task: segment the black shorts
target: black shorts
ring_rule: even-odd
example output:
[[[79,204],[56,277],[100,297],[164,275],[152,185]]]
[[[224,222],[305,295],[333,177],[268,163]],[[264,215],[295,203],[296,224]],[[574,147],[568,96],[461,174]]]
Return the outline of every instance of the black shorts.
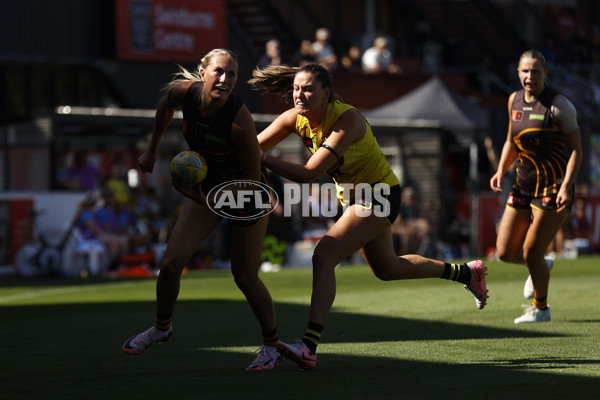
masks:
[[[514,209],[529,209],[534,208],[543,211],[553,211],[559,208],[556,203],[557,193],[545,196],[526,196],[520,193],[518,187],[514,187],[508,198],[506,205]],[[574,196],[574,188],[572,187],[569,194],[570,201],[566,206],[569,211],[571,210]]]
[[[377,195],[372,194],[364,196],[366,198],[356,198],[348,204],[343,204],[344,210],[349,206],[354,205],[371,211],[377,215],[385,218],[389,225],[393,225],[392,224],[399,214],[401,201],[401,188],[398,184],[393,186],[389,187],[389,192],[382,192]]]
[[[244,209],[226,210],[230,215],[236,216],[240,218],[230,217],[232,218],[226,217],[227,221],[234,227],[249,227],[254,225],[271,212],[271,208],[267,209],[258,209],[249,204]],[[265,170],[261,170],[260,182],[268,186],[268,178]],[[269,203],[269,197],[266,192],[260,192],[263,204]],[[256,216],[254,217],[248,217],[250,216]]]

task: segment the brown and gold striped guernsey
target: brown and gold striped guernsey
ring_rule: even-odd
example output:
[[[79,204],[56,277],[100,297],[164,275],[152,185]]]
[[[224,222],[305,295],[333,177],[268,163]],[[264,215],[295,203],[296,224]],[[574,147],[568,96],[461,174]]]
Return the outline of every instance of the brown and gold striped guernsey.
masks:
[[[546,196],[557,193],[564,177],[567,162],[565,152],[565,138],[560,128],[551,116],[551,105],[553,100],[558,93],[546,87],[536,101],[532,103],[527,103],[524,98],[524,90],[516,91],[511,110],[511,119],[512,125],[511,136],[517,152],[517,179],[515,184],[522,195],[535,197]]]

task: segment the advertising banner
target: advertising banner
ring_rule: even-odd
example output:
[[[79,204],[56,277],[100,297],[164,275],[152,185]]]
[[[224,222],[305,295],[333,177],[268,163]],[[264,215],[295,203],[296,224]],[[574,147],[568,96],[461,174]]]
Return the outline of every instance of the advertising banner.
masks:
[[[225,9],[224,3],[219,0],[116,0],[116,23],[117,57],[121,59],[176,62],[185,63],[198,63],[203,55],[212,49],[226,47],[226,32]]]

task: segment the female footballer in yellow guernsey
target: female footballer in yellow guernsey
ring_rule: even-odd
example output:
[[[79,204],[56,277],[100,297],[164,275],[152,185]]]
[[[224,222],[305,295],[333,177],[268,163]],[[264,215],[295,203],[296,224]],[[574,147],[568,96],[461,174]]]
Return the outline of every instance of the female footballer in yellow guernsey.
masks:
[[[521,55],[518,66],[518,75],[523,89],[511,94],[508,101],[509,126],[506,140],[503,147],[497,171],[490,180],[491,189],[500,193],[503,177],[516,158],[517,180],[510,195],[498,229],[497,250],[499,258],[506,262],[524,264],[529,268],[530,277],[527,281],[524,292],[525,296],[534,298],[532,306],[525,311],[524,315],[515,319],[515,323],[550,321],[550,310],[547,303],[551,261],[544,258],[545,251],[569,215],[573,198],[573,185],[581,164],[582,154],[580,135],[575,108],[567,98],[546,86],[545,81],[548,73],[544,56],[536,50],[528,50]]]
[[[486,266],[479,260],[460,265],[450,264],[416,255],[397,256],[393,248],[391,226],[399,211],[401,190],[398,180],[381,151],[367,122],[357,109],[336,99],[328,71],[318,63],[300,67],[271,66],[255,70],[249,83],[260,91],[277,93],[294,106],[280,115],[258,136],[264,165],[284,177],[296,182],[311,182],[327,173],[335,180],[344,210],[343,214],[318,243],[313,253],[313,288],[308,326],[302,339],[291,345],[280,342],[276,347],[285,357],[294,361],[304,369],[313,369],[316,365],[316,350],[336,293],[335,266],[359,250],[377,277],[385,281],[402,279],[435,278],[451,279],[463,284],[475,297],[478,308],[484,308],[488,296],[485,282]],[[298,135],[312,154],[304,166],[264,154],[292,133]],[[373,189],[372,202],[359,197],[353,189],[362,184]]]

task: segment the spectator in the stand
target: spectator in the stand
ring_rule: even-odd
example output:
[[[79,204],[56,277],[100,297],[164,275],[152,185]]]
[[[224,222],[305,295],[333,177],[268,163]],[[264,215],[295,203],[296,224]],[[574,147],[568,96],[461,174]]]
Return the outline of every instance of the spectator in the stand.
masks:
[[[106,195],[102,199],[97,199],[91,192],[80,202],[80,208],[77,212],[74,218],[74,229],[78,240],[76,244],[79,250],[83,249],[90,246],[94,246],[95,241],[100,242],[108,255],[110,264],[113,268],[121,256],[125,255],[128,249],[128,243],[126,235],[120,235],[113,232],[116,228],[116,216],[111,209],[106,203]]]
[[[587,184],[582,184],[577,186],[575,192],[575,199],[573,209],[573,214],[571,217],[571,221],[572,235],[574,239],[590,239],[591,225],[586,213],[589,191]]]
[[[90,193],[88,193],[79,204],[79,209],[76,213],[74,219],[74,228],[82,239],[96,239],[99,231],[98,225],[95,220],[95,210],[97,202],[97,198]]]
[[[110,190],[103,190],[101,205],[95,211],[95,217],[94,219],[97,230],[96,235],[99,241],[105,245],[108,251],[112,267],[116,267],[119,258],[129,253],[130,249],[129,244],[129,239],[126,234],[119,232],[119,228],[117,210],[114,195]]]
[[[99,255],[107,254],[107,247],[97,238],[100,230],[96,223],[94,214],[97,201],[96,195],[89,191],[79,204],[79,208],[76,212],[74,217],[73,228],[75,239],[73,243],[75,252],[79,252],[90,254],[95,253]],[[107,266],[105,260],[100,256],[96,258],[97,262],[92,262],[91,255],[87,267],[92,275],[98,275],[102,273]]]
[[[258,65],[261,68],[265,67],[268,65],[275,65],[275,66],[287,64],[284,59],[281,50],[281,45],[278,39],[274,38],[267,41],[265,45],[265,53],[263,53],[259,60]]]
[[[354,72],[363,72],[362,65],[362,51],[360,47],[356,45],[351,45],[347,52],[341,59],[341,63],[343,67],[347,70]]]
[[[68,167],[68,155],[66,152],[62,152],[57,156],[55,172],[56,189],[65,190],[69,189],[68,184],[68,177],[67,173]]]
[[[362,67],[365,72],[374,74],[383,72],[388,73],[397,74],[402,73],[402,69],[394,63],[393,55],[387,47],[388,43],[387,38],[380,36],[375,39],[372,47],[368,48],[364,53],[362,57]]]
[[[99,173],[97,168],[93,164],[89,162],[88,158],[85,152],[81,151],[75,151],[73,158],[73,163],[63,171],[59,171],[57,178],[60,187],[71,190],[90,191],[97,190],[99,187]]]
[[[158,191],[153,187],[141,186],[137,192],[138,201],[137,202],[136,212],[140,220],[147,228],[151,235],[154,242],[163,243],[167,241],[168,233],[168,224],[165,216],[164,209],[158,196]]]
[[[128,240],[128,248],[130,252],[141,253],[149,251],[151,249],[152,241],[152,236],[150,230],[142,223],[138,217],[136,210],[138,202],[138,196],[130,195],[127,203],[119,207],[116,214],[117,228],[117,233],[119,233],[127,236]]]
[[[108,176],[103,180],[102,189],[111,193],[117,206],[120,206],[128,203],[130,194],[130,188],[127,179],[127,164],[125,159],[120,156],[118,156],[113,159]]]
[[[316,56],[312,44],[310,40],[303,40],[300,44],[298,51],[294,59],[293,63],[295,66],[302,67],[308,64],[316,63]]]
[[[313,42],[312,46],[315,53],[315,58],[317,63],[322,65],[330,72],[336,71],[338,66],[338,58],[333,47],[330,42],[330,31],[326,28],[318,28],[315,33],[315,42]]]
[[[421,217],[417,207],[414,189],[409,186],[402,189],[400,212],[398,217],[392,226],[392,230],[395,242],[396,250],[398,255],[413,253],[423,255],[425,250],[422,245],[426,244],[425,241],[430,230],[429,224],[427,220]]]

